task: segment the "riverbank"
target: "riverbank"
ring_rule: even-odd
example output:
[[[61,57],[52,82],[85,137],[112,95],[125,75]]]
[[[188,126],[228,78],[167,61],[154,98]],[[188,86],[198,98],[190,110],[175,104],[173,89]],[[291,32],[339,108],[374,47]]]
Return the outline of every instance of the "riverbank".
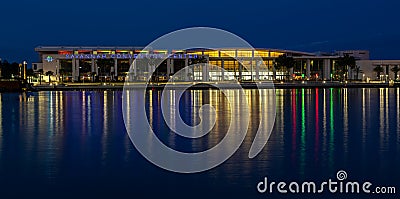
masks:
[[[346,83],[334,82],[308,82],[275,82],[274,84],[266,82],[251,82],[241,83],[241,87],[245,89],[265,89],[274,88],[279,89],[302,88],[378,88],[399,87],[399,84],[379,83],[370,83],[350,82]],[[94,90],[124,90],[124,83],[69,83],[71,84],[57,85],[37,85],[32,87],[38,91],[71,91]],[[196,90],[213,89],[219,88],[228,89],[236,89],[238,85],[231,82],[223,82],[213,83],[209,82],[205,83],[199,82],[195,83],[177,82],[167,87],[170,89],[181,89],[186,88],[190,85],[190,89]],[[166,84],[164,83],[157,84],[148,84],[146,89],[153,90],[161,90],[165,88]],[[140,83],[130,83],[125,86],[128,88],[134,89],[138,89],[143,88],[144,85]]]

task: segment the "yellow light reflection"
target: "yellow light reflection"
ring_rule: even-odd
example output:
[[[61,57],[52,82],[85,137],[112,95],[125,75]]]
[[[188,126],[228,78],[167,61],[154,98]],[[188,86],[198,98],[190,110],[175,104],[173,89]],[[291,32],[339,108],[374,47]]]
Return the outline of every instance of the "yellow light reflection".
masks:
[[[108,121],[110,120],[108,111],[109,113],[108,106],[109,108],[108,102],[108,98],[107,100],[108,95],[108,91],[104,91],[103,94],[103,123],[102,142],[102,160],[104,160],[106,159],[108,154],[107,145],[108,141],[107,141],[110,136],[108,134],[109,131],[108,126]]]
[[[345,88],[343,90],[343,117],[344,139],[344,150],[346,153],[347,155],[348,149],[348,133],[349,129],[348,118],[348,90],[349,89]]]

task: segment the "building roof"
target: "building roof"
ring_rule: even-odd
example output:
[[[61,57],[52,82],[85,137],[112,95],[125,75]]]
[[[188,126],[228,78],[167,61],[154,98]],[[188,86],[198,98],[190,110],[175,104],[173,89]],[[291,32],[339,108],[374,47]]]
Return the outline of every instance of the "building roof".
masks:
[[[134,46],[39,46],[35,48],[36,53],[37,52],[45,52],[62,51],[66,51],[85,50],[140,50],[144,49],[144,47]],[[306,56],[316,56],[316,54],[314,53],[303,52],[299,51],[289,50],[280,49],[262,48],[255,48],[255,50],[264,51],[278,52],[285,53],[293,54],[293,56],[297,56],[301,55]],[[228,49],[222,48],[217,50],[248,50],[250,49],[236,48],[228,48],[230,49]],[[206,51],[210,49],[205,49],[199,48],[197,49],[189,49],[189,51]]]
[[[144,48],[145,47],[129,46],[39,46],[35,48],[36,53],[37,52],[58,51],[64,51],[83,50],[140,50]]]

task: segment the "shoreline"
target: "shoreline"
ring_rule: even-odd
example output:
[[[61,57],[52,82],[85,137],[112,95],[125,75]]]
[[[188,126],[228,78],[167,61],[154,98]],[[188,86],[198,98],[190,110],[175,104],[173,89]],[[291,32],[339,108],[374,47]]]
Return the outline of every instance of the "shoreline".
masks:
[[[298,89],[305,88],[309,89],[316,88],[395,88],[400,87],[400,84],[378,83],[356,83],[350,82],[346,83],[332,82],[315,82],[293,83],[274,83],[272,87],[272,82],[257,82],[259,83],[251,82],[241,83],[240,86],[244,89],[272,89],[270,88],[279,89]],[[124,83],[109,83],[105,84],[97,83],[74,83],[76,84],[56,85],[38,85],[31,87],[36,91],[80,91],[91,90],[95,91],[108,90],[124,90]],[[226,89],[237,89],[239,84],[229,83],[201,82],[189,83],[185,83],[179,82],[179,83],[168,84],[168,89],[175,90],[183,89],[189,87],[188,90],[196,90],[219,89],[217,88]],[[163,84],[148,84],[147,87],[148,90],[163,90],[166,84],[162,83]],[[128,84],[126,88],[135,89],[142,89],[144,85],[139,83]]]

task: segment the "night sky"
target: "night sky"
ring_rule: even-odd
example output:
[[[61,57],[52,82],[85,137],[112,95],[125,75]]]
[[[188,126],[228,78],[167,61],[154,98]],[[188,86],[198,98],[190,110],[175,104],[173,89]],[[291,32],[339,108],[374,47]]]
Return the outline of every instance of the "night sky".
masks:
[[[145,46],[156,38],[172,31],[188,27],[203,26],[219,28],[229,31],[240,36],[255,47],[298,50],[310,52],[349,49],[365,49],[370,50],[372,59],[400,59],[400,1],[396,0],[350,0],[313,0],[239,1],[218,1],[214,0],[192,1],[135,1],[129,0],[107,1],[103,0],[91,1],[74,0],[62,1],[1,0],[0,5],[0,59],[12,61],[20,61],[25,59],[32,63],[39,60],[33,48],[40,45],[100,45]]]

